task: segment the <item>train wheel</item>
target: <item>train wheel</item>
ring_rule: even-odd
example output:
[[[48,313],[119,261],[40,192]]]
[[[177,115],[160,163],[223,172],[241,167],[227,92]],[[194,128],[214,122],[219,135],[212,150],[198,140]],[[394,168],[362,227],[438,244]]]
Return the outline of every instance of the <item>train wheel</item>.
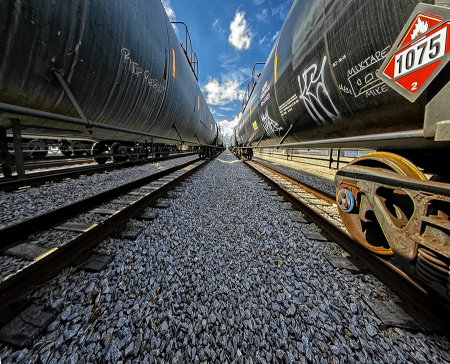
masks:
[[[70,148],[69,147],[65,145],[61,145],[58,147],[61,154],[62,154],[66,157],[68,157],[72,155],[72,151],[68,149]]]
[[[112,144],[111,149],[111,153],[114,154],[123,154],[123,156],[112,156],[112,160],[115,162],[122,162],[128,159],[127,150],[127,148],[119,143],[117,142],[116,142]]]
[[[82,143],[76,141],[72,143],[72,149],[73,153],[75,156],[79,156],[83,155],[86,151],[83,146]]]
[[[110,157],[95,157],[96,154],[100,154],[105,152],[109,150],[108,149],[107,145],[103,142],[97,142],[92,146],[91,153],[93,156],[94,161],[99,164],[105,164],[109,158]]]
[[[348,183],[344,181],[338,186],[337,197],[340,217],[347,230],[355,240],[369,250],[377,254],[384,255],[394,255],[392,251],[367,197],[359,191],[358,187],[354,184]],[[426,180],[425,176],[417,167],[407,160],[402,157],[392,153],[380,152],[375,152],[360,157],[352,161],[348,165],[358,165],[376,169],[380,169],[417,179]],[[404,211],[410,209],[409,202],[409,197],[403,192],[395,189],[385,201],[392,209],[399,225],[407,224],[408,220]]]
[[[138,159],[144,159],[148,158],[149,154],[149,150],[146,148],[140,148],[138,149],[139,153],[143,153],[144,154],[139,154]]]
[[[48,152],[48,146],[46,146],[44,142],[40,140],[31,140],[29,144],[29,148],[31,151],[31,156],[37,158],[43,158],[47,156]]]

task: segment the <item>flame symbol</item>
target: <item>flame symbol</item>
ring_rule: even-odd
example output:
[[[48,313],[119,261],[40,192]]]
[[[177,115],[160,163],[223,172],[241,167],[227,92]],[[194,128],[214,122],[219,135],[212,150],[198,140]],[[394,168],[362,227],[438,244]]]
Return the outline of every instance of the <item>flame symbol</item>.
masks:
[[[428,30],[429,26],[428,22],[423,21],[419,18],[418,17],[418,21],[412,35],[411,36],[412,40],[424,33]]]

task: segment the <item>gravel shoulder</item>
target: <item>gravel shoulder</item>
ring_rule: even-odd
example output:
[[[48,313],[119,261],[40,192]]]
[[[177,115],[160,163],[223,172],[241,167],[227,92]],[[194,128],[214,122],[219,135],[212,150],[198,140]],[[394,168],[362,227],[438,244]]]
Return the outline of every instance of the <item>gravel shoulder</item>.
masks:
[[[147,223],[132,221],[132,225],[144,227],[143,233],[133,242],[113,237],[106,239],[96,248],[99,253],[115,255],[113,259],[101,273],[90,273],[69,268],[39,290],[34,299],[50,306],[61,308],[61,313],[30,350],[18,351],[6,346],[0,346],[2,363],[19,362],[68,363],[106,362],[119,363],[295,363],[450,363],[449,344],[445,338],[395,328],[381,329],[380,323],[363,299],[381,297],[386,300],[396,296],[390,290],[371,275],[364,275],[364,279],[345,270],[332,268],[324,255],[346,255],[339,245],[308,240],[303,232],[318,230],[314,224],[302,224],[291,221],[285,205],[268,195],[258,177],[227,151],[183,184],[182,192],[173,194],[177,199],[167,199],[171,206],[160,212],[159,218]]]

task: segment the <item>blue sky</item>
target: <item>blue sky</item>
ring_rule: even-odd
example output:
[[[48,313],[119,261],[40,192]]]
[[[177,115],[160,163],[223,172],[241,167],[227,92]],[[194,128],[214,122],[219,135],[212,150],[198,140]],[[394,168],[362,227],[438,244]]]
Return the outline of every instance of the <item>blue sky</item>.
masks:
[[[247,81],[251,76],[252,66],[257,62],[265,62],[268,57],[291,4],[291,0],[248,0],[244,2],[233,0],[197,0],[193,1],[179,0],[162,0],[170,20],[184,21],[188,26],[192,41],[193,47],[199,58],[199,83],[216,121],[220,121],[224,134],[229,134],[238,121],[234,119],[239,111],[242,98]],[[183,38],[184,31],[180,26],[178,34]]]

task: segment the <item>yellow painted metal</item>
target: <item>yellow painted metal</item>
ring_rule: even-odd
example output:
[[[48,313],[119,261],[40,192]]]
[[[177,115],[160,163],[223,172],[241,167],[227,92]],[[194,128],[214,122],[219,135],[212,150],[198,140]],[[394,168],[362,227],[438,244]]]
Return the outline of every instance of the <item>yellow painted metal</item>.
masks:
[[[425,176],[421,170],[412,163],[406,159],[398,155],[393,153],[383,152],[373,152],[360,157],[350,162],[348,165],[357,165],[364,161],[369,161],[373,160],[384,164],[397,173],[406,176],[422,180],[427,180],[426,176]]]
[[[278,56],[277,54],[275,58],[274,73],[274,83],[277,83],[277,66],[278,60]]]

